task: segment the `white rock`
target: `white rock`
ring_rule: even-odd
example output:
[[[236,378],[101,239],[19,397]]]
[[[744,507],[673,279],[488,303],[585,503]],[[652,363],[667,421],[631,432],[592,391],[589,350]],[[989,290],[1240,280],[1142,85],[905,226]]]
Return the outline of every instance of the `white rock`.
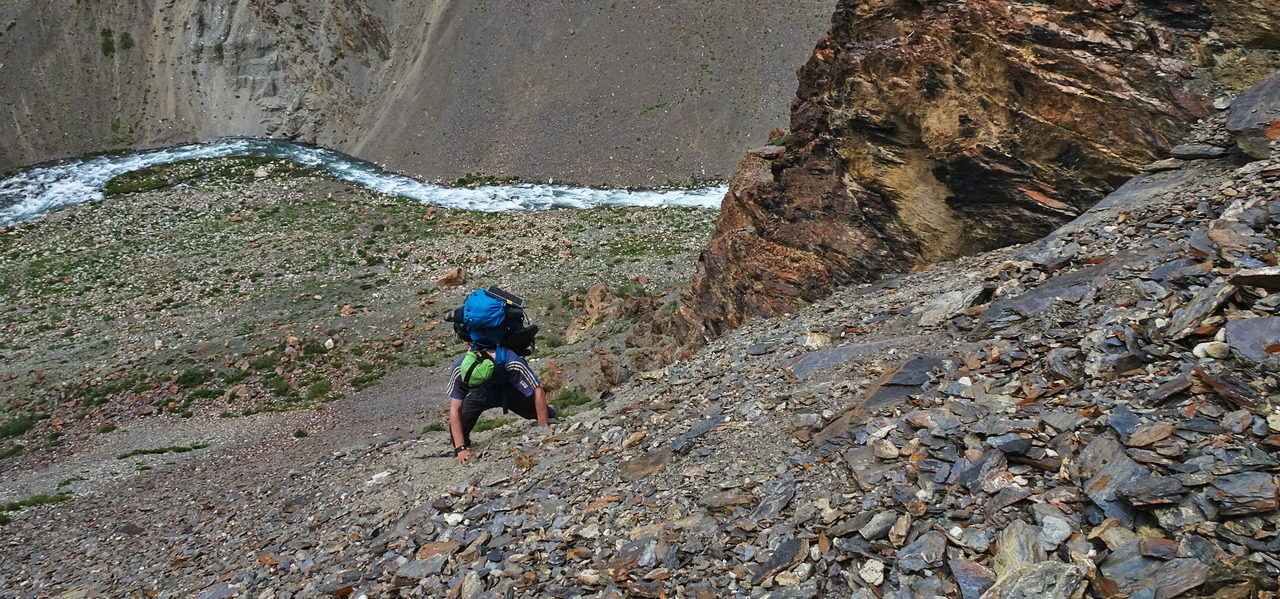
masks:
[[[859,571],[859,574],[863,581],[872,586],[877,586],[883,583],[884,579],[884,564],[878,560],[872,559],[863,564]]]
[[[324,343],[325,350],[330,350],[334,348],[336,344],[332,338],[328,338]]]
[[[1230,356],[1230,349],[1227,344],[1219,341],[1212,341],[1198,344],[1193,349],[1193,354],[1198,358],[1202,358],[1222,359]]]

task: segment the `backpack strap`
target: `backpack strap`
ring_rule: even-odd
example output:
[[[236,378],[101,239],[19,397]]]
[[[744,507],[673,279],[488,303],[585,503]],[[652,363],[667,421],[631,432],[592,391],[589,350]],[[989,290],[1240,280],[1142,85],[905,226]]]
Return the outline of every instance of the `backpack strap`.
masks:
[[[497,385],[504,416],[509,413],[509,390],[510,384],[506,369],[507,358],[506,348],[500,346],[495,349],[495,377],[499,372],[501,377]]]

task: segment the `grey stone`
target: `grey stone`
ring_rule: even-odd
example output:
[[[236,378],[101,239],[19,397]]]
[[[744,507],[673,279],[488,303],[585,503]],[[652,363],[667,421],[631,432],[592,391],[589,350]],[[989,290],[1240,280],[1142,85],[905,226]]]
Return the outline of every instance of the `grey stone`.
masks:
[[[1280,366],[1280,317],[1271,316],[1227,321],[1226,326],[1225,340],[1233,353],[1241,358],[1259,365]]]
[[[1020,520],[1014,520],[1001,531],[996,542],[997,546],[994,561],[994,568],[997,574],[1002,577],[1029,564],[1043,561],[1047,558],[1039,540],[1039,529]]]
[[[1135,514],[1132,507],[1120,500],[1119,490],[1149,477],[1151,473],[1125,454],[1123,447],[1113,439],[1106,437],[1097,437],[1086,446],[1079,456],[1078,461],[1081,466],[1081,475],[1089,477],[1083,488],[1086,495],[1109,517],[1119,518],[1126,526],[1132,525]]]
[[[981,599],[1069,599],[1075,596],[1084,584],[1086,571],[1082,566],[1053,561],[1045,561],[1027,565],[1001,576],[997,582],[981,596]]]
[[[1205,144],[1183,144],[1173,147],[1170,153],[1172,157],[1185,160],[1196,159],[1206,159],[1219,158],[1225,156],[1228,152],[1227,148]]]
[[[884,511],[876,514],[865,524],[858,529],[858,533],[867,540],[877,540],[886,537],[890,529],[899,516],[898,512],[890,511]]]
[[[960,290],[947,292],[936,297],[923,307],[919,322],[920,326],[933,326],[941,323],[971,306],[983,295],[985,289],[981,286],[975,286]]]
[[[1276,124],[1280,119],[1280,71],[1268,76],[1260,83],[1238,95],[1227,112],[1226,128],[1233,136],[1237,144],[1244,152],[1257,159],[1264,159],[1270,156],[1271,142],[1278,133]]]
[[[960,589],[962,599],[979,599],[983,593],[993,586],[996,580],[995,574],[988,568],[974,561],[965,559],[954,559],[948,561],[948,566]]]
[[[1271,291],[1280,291],[1280,266],[1270,266],[1268,267],[1239,270],[1232,274],[1229,280],[1232,285],[1262,288]]]
[[[940,564],[946,550],[947,542],[945,535],[936,531],[931,531],[922,535],[915,541],[900,549],[897,555],[897,567],[901,570],[907,572],[914,572],[926,569]]]
[[[1213,489],[1208,496],[1217,503],[1221,514],[1225,516],[1238,516],[1274,512],[1277,508],[1277,486],[1274,478],[1271,474],[1260,472],[1248,472],[1218,477],[1211,482]]]

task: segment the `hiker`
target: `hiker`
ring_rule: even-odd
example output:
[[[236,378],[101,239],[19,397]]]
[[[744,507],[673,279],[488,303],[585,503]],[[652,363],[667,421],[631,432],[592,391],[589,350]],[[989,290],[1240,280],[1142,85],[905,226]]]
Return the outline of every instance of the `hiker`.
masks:
[[[476,386],[468,385],[465,371],[479,360],[468,360],[474,351],[455,362],[448,389],[450,405],[450,431],[454,444],[454,452],[459,464],[464,464],[471,456],[471,446],[470,433],[483,412],[492,408],[502,408],[529,420],[535,420],[539,426],[546,426],[556,415],[555,409],[547,404],[544,390],[539,379],[524,359],[503,348],[495,350],[481,350],[493,364],[504,363],[498,352],[507,352],[502,372],[491,374],[488,380]]]
[[[554,407],[549,406],[540,380],[524,358],[533,353],[538,326],[526,323],[523,299],[499,288],[491,286],[473,291],[461,307],[446,315],[446,320],[454,322],[454,329],[459,338],[468,344],[467,352],[453,366],[447,391],[450,405],[449,427],[454,453],[459,464],[465,464],[471,457],[471,432],[483,412],[495,408],[513,412],[544,427],[557,415]]]

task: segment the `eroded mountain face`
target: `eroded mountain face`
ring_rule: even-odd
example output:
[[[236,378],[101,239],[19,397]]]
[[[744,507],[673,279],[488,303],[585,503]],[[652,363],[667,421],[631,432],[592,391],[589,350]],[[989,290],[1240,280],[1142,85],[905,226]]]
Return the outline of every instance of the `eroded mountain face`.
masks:
[[[1275,63],[1275,23],[1280,21],[1280,4],[1224,0],[1171,3],[1084,0],[1063,2],[844,0],[837,7],[831,29],[800,73],[790,134],[748,154],[733,177],[715,236],[703,254],[684,315],[692,339],[718,334],[753,317],[790,312],[848,282],[871,280],[884,273],[1039,238],[1089,207],[1145,164],[1165,156],[1196,119],[1210,113],[1213,96],[1225,86],[1252,84]]]
[[[0,4],[0,172],[30,163],[100,150],[158,146],[235,135],[292,137],[338,149],[409,174],[449,180],[469,172],[614,185],[652,185],[729,176],[742,149],[759,143],[764,130],[786,123],[795,71],[825,26],[835,0],[790,0],[765,4],[721,2],[603,3],[568,0],[524,4],[491,0],[242,0],[210,2],[174,0],[104,3],[54,0]]]

